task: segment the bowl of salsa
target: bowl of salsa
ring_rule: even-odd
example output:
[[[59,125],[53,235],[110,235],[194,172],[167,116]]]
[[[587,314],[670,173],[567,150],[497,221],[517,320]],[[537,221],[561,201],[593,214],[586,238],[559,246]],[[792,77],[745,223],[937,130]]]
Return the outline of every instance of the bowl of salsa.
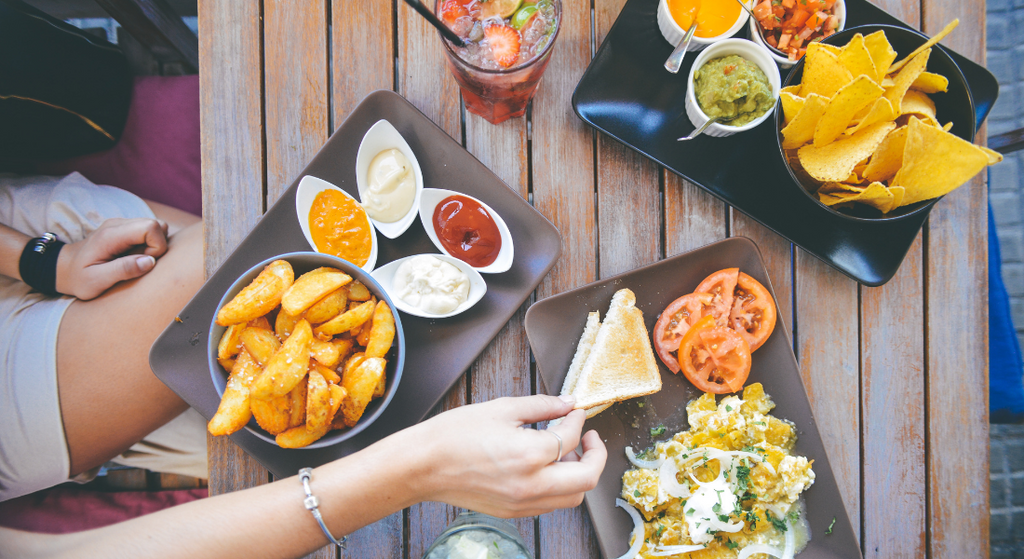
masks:
[[[753,8],[754,18],[748,18],[750,34],[754,41],[762,46],[771,47],[783,52],[785,56],[768,49],[773,59],[783,68],[789,68],[802,58],[809,43],[821,40],[843,30],[846,22],[846,8],[844,0],[758,0]],[[765,30],[765,34],[758,28],[758,21]]]
[[[667,41],[674,46],[678,45],[695,19],[698,27],[687,50],[694,51],[703,49],[710,45],[733,36],[740,30],[749,18],[747,12],[734,0],[660,0],[657,15],[659,29]],[[744,0],[748,7],[752,0]]]

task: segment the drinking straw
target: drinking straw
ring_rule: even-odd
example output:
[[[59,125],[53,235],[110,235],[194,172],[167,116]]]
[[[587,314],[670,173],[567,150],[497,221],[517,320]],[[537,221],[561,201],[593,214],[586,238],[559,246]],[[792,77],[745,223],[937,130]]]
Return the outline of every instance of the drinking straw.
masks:
[[[405,0],[406,3],[415,10],[437,28],[444,37],[457,46],[462,47],[466,47],[465,42],[446,25],[437,18],[430,10],[417,0]]]

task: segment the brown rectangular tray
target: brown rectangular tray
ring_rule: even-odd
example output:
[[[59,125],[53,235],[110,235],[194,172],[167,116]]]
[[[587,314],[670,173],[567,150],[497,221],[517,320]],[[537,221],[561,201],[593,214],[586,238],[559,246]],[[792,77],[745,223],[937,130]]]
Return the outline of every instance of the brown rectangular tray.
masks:
[[[207,359],[207,344],[210,325],[219,300],[236,279],[260,261],[283,253],[312,250],[301,232],[295,208],[295,191],[302,176],[312,175],[332,183],[357,197],[354,166],[359,143],[368,128],[383,117],[393,124],[416,153],[423,172],[425,186],[446,188],[472,195],[494,208],[507,223],[515,243],[515,262],[506,273],[486,275],[487,293],[475,307],[458,316],[434,321],[401,313],[406,345],[406,365],[396,396],[381,416],[362,433],[336,445],[319,449],[282,449],[243,430],[231,435],[231,439],[277,476],[293,475],[300,467],[320,465],[362,449],[376,441],[424,419],[538,285],[561,254],[560,234],[548,220],[404,98],[388,90],[370,93],[349,116],[287,190],[180,313],[181,322],[172,322],[155,342],[149,357],[154,374],[208,419],[215,413],[219,403]],[[378,234],[379,250],[377,266],[415,253],[439,253],[417,219],[407,231],[394,241]]]
[[[662,310],[673,300],[694,290],[705,277],[724,268],[737,267],[763,284],[775,296],[758,248],[751,240],[738,236],[543,300],[533,305],[526,314],[525,327],[547,394],[558,394],[590,311],[606,313],[614,291],[629,287],[636,295],[636,306],[642,310],[649,333]],[[793,421],[799,434],[794,453],[814,460],[815,483],[804,493],[812,539],[799,558],[860,558],[861,554],[809,404],[791,343],[780,315],[775,330],[765,344],[754,353],[749,383],[759,382],[777,405],[772,414]],[[623,450],[628,445],[639,451],[655,443],[649,429],[663,424],[667,428],[660,441],[688,427],[685,405],[702,394],[681,375],[674,375],[659,362],[663,383],[663,389],[654,395],[619,403],[587,421],[584,430],[595,429],[608,447],[608,460],[597,487],[585,495],[585,502],[593,522],[602,554],[607,558],[618,557],[628,549],[633,524],[626,512],[613,503],[621,495],[621,475],[631,467]],[[825,535],[834,518],[831,534]]]

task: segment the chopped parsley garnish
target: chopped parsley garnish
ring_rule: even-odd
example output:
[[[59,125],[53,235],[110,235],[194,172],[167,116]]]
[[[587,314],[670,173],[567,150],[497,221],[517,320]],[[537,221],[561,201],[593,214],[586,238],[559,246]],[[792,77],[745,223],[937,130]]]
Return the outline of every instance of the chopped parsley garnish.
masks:
[[[694,515],[692,514],[696,511],[695,510],[694,508],[691,508],[686,511],[687,516],[688,515]]]
[[[644,406],[644,402],[638,402],[637,405],[639,408],[643,408]]]
[[[724,522],[728,522],[730,519],[729,515],[719,514],[718,517],[720,521]]]
[[[720,503],[716,503],[712,508],[713,512],[718,513],[721,511],[721,505]]]
[[[754,453],[767,454],[766,450],[762,448],[749,445],[740,450],[743,452]]]
[[[795,509],[790,511],[787,515],[787,517],[790,521],[795,523],[795,522],[799,521],[800,515],[799,511]]]
[[[751,422],[756,425],[766,426],[767,424],[763,421],[757,421],[755,422]]]
[[[636,488],[633,493],[634,498],[638,498],[642,495],[641,494],[638,489],[637,491]]]
[[[828,528],[825,532],[825,535],[831,535],[834,525],[836,521],[836,517],[833,517],[833,518]]]
[[[720,432],[716,434],[718,438],[722,438],[727,434],[724,432]]]
[[[655,534],[656,538],[660,538],[665,529],[665,525],[660,525],[662,526],[659,526]]]
[[[493,541],[495,542],[492,542],[495,548],[499,550],[500,553],[500,547],[498,545],[497,541]]]
[[[737,549],[740,545],[735,542],[734,542],[730,539],[726,539],[725,542],[726,547],[730,549]]]
[[[743,465],[737,465],[736,472],[737,486],[739,490],[744,491],[750,487],[750,467]]]
[[[658,426],[650,429],[650,434],[653,438],[665,434],[666,428],[663,424]]]
[[[780,518],[774,516],[770,511],[766,510],[765,513],[768,520],[778,531],[783,532],[787,532],[787,526],[784,520]]]
[[[733,408],[729,405],[725,405],[726,409],[727,412],[731,412]]]
[[[753,511],[748,511],[745,515],[745,519],[750,525],[750,529],[753,530],[756,528],[759,518],[757,514]]]

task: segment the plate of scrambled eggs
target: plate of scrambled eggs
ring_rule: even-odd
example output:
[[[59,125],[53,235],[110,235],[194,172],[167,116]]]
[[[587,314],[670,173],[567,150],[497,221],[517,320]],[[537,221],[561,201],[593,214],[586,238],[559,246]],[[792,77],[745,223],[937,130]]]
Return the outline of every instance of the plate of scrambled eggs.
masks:
[[[588,420],[584,429],[596,429],[608,447],[608,460],[597,487],[586,494],[585,501],[602,555],[607,559],[625,557],[691,559],[723,558],[760,559],[792,553],[787,557],[856,559],[862,557],[805,391],[784,318],[781,314],[774,332],[752,357],[751,371],[743,392],[729,395],[706,395],[659,362],[663,388],[655,394],[620,402]],[[526,328],[544,386],[556,394],[563,381],[586,322],[587,310],[606,306],[615,291],[626,287],[633,291],[649,332],[668,303],[694,290],[707,275],[720,269],[738,267],[774,293],[758,249],[750,240],[738,236],[539,301],[530,308],[526,318]],[[637,522],[643,531],[640,549],[632,549]],[[678,474],[661,476],[663,469]]]

